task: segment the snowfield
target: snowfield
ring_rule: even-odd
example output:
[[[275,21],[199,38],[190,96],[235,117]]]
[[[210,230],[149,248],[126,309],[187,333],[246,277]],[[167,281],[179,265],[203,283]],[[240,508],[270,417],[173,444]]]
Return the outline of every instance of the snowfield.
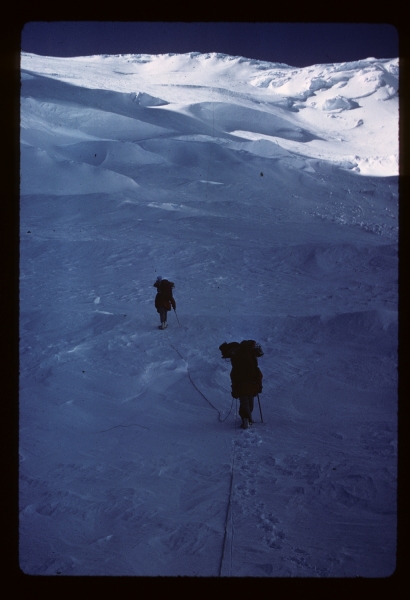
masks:
[[[352,63],[317,65],[302,69],[239,57],[193,53],[188,54],[105,56],[58,58],[21,54],[20,355],[19,492],[20,506],[20,568],[31,575],[371,578],[391,576],[396,566],[398,215],[398,60],[370,58]],[[220,343],[252,338],[262,345],[263,392],[254,407],[255,426],[243,432],[230,391],[230,364],[220,357]],[[169,329],[159,332],[153,284],[158,274],[175,282],[176,313],[169,313]]]

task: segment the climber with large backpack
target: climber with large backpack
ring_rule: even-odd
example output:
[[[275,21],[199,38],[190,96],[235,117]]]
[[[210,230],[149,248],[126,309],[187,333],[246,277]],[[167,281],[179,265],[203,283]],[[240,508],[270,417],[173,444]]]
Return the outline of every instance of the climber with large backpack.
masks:
[[[232,367],[230,375],[231,381],[232,397],[240,400],[239,415],[242,420],[241,428],[246,429],[253,423],[252,414],[255,396],[262,392],[262,374],[258,366],[257,357],[263,356],[263,352],[259,344],[252,340],[244,340],[240,343],[236,342],[232,342],[228,344],[225,342],[219,348],[223,358],[230,359]]]
[[[175,286],[176,285],[172,282],[159,276],[153,286],[157,289],[157,293],[155,299],[155,306],[160,316],[160,323],[159,329],[164,329],[168,326],[167,323],[167,313],[171,310],[171,306],[175,311],[176,307],[176,304],[172,291]]]

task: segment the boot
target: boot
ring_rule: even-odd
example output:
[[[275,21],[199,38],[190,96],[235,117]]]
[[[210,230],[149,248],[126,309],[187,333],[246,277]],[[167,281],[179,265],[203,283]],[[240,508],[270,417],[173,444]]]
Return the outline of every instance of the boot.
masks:
[[[242,419],[242,421],[241,428],[246,429],[249,427],[249,422],[247,418],[246,418]]]

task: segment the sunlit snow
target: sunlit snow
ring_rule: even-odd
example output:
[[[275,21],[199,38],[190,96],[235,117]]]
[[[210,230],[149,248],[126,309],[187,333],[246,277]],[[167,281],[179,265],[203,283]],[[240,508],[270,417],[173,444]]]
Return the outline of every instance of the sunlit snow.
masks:
[[[386,577],[394,572],[396,561],[397,389],[398,59],[372,59],[299,68],[238,57],[193,52],[189,54],[103,56],[58,58],[21,54],[20,357],[20,567],[25,573],[39,575],[89,575],[247,577]],[[254,338],[262,347],[263,390],[254,412],[255,426],[243,432],[230,391],[230,365],[220,357],[220,343]],[[176,313],[169,313],[169,328],[159,332],[153,284],[158,274],[175,282]]]

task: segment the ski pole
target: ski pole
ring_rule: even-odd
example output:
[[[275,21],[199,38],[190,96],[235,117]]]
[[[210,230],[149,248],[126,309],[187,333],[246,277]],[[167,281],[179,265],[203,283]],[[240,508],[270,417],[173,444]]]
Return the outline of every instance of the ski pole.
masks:
[[[174,309],[175,314],[179,325],[180,327],[180,324],[177,314],[176,310]]]
[[[263,424],[263,419],[262,415],[261,406],[259,395],[258,393],[257,397],[258,397],[259,409],[260,411],[261,421]]]

